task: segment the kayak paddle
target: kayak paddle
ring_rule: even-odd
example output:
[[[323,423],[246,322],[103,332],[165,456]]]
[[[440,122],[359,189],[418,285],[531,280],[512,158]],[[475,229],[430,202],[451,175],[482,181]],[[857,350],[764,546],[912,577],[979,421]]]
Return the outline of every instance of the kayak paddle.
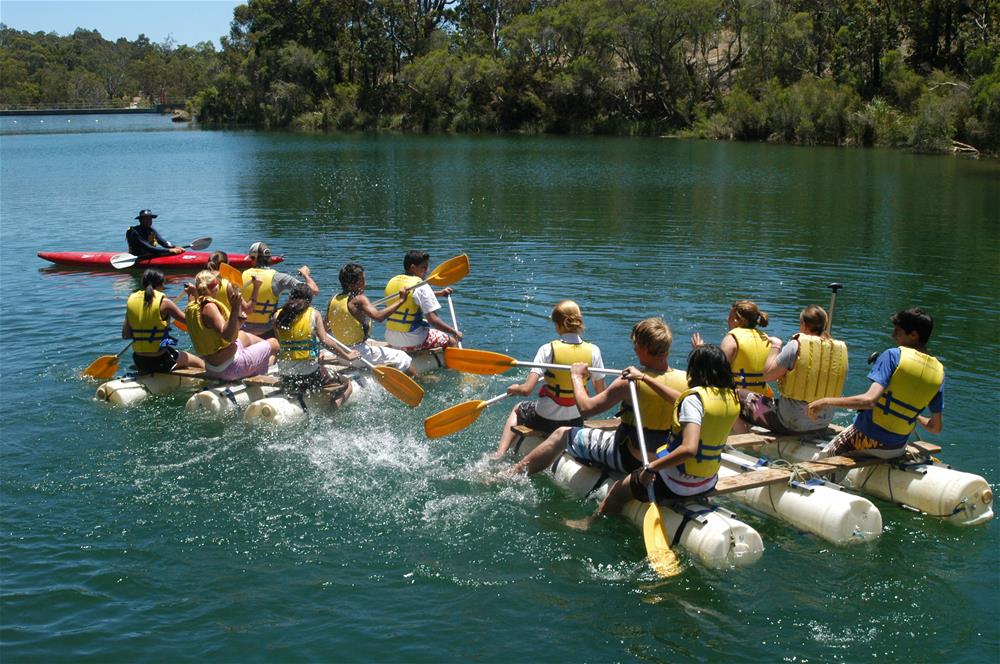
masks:
[[[83,375],[103,380],[111,379],[117,371],[119,366],[119,359],[132,345],[133,341],[130,341],[122,350],[115,355],[109,355],[101,356],[93,362],[83,371]]]
[[[130,253],[122,253],[113,255],[110,262],[115,269],[123,269],[131,267],[138,261],[143,259]],[[194,240],[181,248],[188,249],[200,250],[209,246],[212,241],[212,237],[202,237]]]
[[[398,399],[412,408],[414,408],[420,404],[424,395],[424,390],[409,376],[403,372],[393,367],[375,365],[362,356],[361,361],[371,370],[376,379],[383,388]],[[351,349],[335,338],[331,337],[336,344],[343,350],[349,352]]]
[[[660,509],[655,496],[653,480],[647,486],[648,497],[650,504],[646,512],[643,522],[643,533],[647,554],[651,567],[662,577],[676,576],[680,571],[680,564],[675,553],[670,547]],[[638,437],[638,443],[642,457],[644,469],[649,467],[648,451],[646,447],[639,404],[635,382],[630,380],[628,383],[635,420],[635,426]]]
[[[507,397],[506,393],[487,400],[472,400],[461,403],[441,411],[425,419],[424,426],[425,434],[431,439],[443,437],[464,429],[476,421],[487,407]]]
[[[412,287],[408,287],[408,291],[426,284],[438,287],[446,287],[458,282],[468,275],[470,271],[470,263],[467,255],[463,254],[454,257],[443,262],[426,275],[425,279]],[[373,304],[377,306],[392,300],[397,295],[393,294],[377,300]]]
[[[464,372],[485,375],[495,375],[504,373],[514,367],[521,367],[563,370],[571,370],[571,365],[550,364],[519,361],[509,356],[494,352],[474,349],[464,349],[452,347],[447,347],[444,352],[446,367]],[[621,370],[589,367],[588,372],[609,375],[621,374]]]

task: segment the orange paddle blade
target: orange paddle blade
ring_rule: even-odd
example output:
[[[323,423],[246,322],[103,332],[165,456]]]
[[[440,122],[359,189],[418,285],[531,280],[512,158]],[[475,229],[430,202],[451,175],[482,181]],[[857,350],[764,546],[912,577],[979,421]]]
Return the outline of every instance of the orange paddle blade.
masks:
[[[240,289],[243,287],[243,280],[241,272],[227,263],[221,263],[219,267],[219,275]]]
[[[426,280],[430,285],[438,287],[444,287],[449,286],[459,281],[468,275],[470,271],[470,263],[467,255],[463,254],[443,262],[426,275]]]
[[[447,347],[444,353],[446,367],[462,372],[486,375],[501,374],[516,366],[517,362],[514,358],[495,352],[472,349],[467,349],[451,347]]]
[[[188,327],[185,322],[176,319],[172,322],[178,329],[184,332],[188,332],[189,331]]]
[[[681,565],[675,553],[671,548],[665,532],[659,506],[653,503],[648,506],[643,522],[643,534],[648,558],[651,566],[658,575],[665,578],[675,576],[681,572]]]
[[[398,399],[412,408],[420,404],[424,395],[424,390],[410,377],[400,370],[386,366],[375,366],[372,371],[380,385]]]
[[[439,412],[425,419],[424,427],[427,437],[432,439],[446,436],[466,428],[478,419],[486,407],[487,403],[481,400],[474,400],[461,403]]]
[[[83,375],[103,380],[112,378],[118,370],[119,364],[119,357],[116,355],[107,355],[99,358],[93,362],[84,370]]]

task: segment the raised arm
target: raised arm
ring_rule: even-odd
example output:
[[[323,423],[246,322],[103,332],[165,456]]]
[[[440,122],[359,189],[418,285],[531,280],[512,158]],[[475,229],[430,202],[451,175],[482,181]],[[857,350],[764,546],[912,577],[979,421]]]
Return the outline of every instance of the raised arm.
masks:
[[[309,267],[305,265],[299,268],[299,273],[309,287],[314,297],[319,294],[319,289],[317,285],[311,277],[311,273]]]
[[[587,363],[577,363],[572,366],[571,375],[574,397],[578,408],[582,416],[587,417],[604,411],[623,400],[628,391],[627,382],[621,378],[616,378],[607,389],[603,390],[592,396],[586,390],[586,379],[589,374]]]
[[[408,289],[404,288],[398,292],[398,298],[383,309],[379,310],[374,306],[366,295],[362,294],[357,295],[349,302],[348,307],[353,308],[361,312],[373,321],[382,322],[400,307],[406,300],[408,293]],[[359,318],[356,314],[354,318]]]

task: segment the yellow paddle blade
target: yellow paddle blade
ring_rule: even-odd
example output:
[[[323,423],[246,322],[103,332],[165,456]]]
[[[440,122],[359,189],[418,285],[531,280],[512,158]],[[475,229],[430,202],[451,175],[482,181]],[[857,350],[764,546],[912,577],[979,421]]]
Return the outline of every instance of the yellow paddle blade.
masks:
[[[470,271],[470,263],[467,255],[463,254],[446,261],[440,264],[425,277],[428,283],[433,286],[440,287],[444,287],[449,286],[459,281],[468,275]]]
[[[461,403],[439,412],[425,419],[424,426],[427,437],[431,439],[443,437],[464,429],[476,421],[486,407],[486,402],[481,400],[474,400]]]
[[[243,288],[243,280],[241,272],[227,263],[221,263],[219,267],[219,272],[220,276],[239,288]]]
[[[99,358],[92,363],[84,370],[83,375],[93,377],[99,379],[109,379],[113,377],[117,371],[119,366],[119,358],[115,355],[107,355]]]
[[[487,375],[501,374],[516,366],[517,361],[513,358],[499,353],[473,349],[464,349],[452,347],[447,347],[444,353],[446,366],[451,369],[468,373]]]
[[[392,367],[384,366],[377,366],[373,368],[373,373],[380,384],[392,395],[412,408],[420,404],[424,395],[424,390],[411,378],[403,372]]]
[[[649,505],[643,521],[643,533],[648,559],[651,566],[660,577],[672,577],[680,573],[681,565],[675,553],[671,548],[667,539],[662,520],[659,507],[654,503]]]

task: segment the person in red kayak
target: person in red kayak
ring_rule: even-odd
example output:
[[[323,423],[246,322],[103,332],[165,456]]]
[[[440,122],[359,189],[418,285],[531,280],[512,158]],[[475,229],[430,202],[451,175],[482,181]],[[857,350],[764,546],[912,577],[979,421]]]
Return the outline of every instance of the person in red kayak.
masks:
[[[158,216],[149,209],[142,209],[135,218],[140,222],[129,228],[126,233],[129,253],[139,257],[150,257],[163,256],[182,253],[184,250],[180,247],[176,247],[162,237],[153,227],[153,219]]]

